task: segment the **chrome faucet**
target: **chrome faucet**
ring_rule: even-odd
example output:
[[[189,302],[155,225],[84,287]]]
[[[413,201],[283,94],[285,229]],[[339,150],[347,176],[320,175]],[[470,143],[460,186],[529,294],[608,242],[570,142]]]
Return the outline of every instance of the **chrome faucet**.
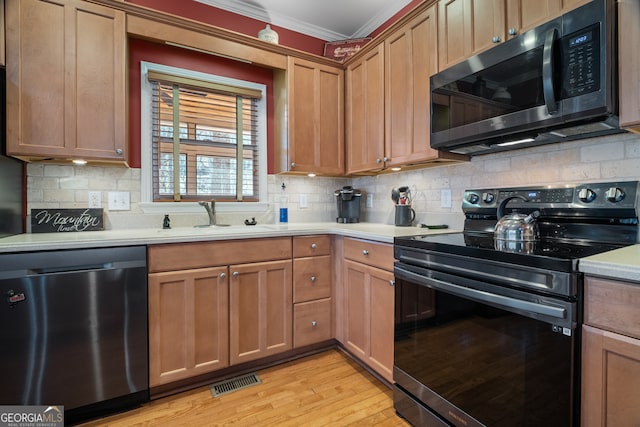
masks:
[[[205,201],[198,201],[199,205],[203,206],[207,212],[209,219],[209,225],[212,226],[216,225],[215,208],[215,201],[213,198],[210,202],[210,207],[209,204]]]

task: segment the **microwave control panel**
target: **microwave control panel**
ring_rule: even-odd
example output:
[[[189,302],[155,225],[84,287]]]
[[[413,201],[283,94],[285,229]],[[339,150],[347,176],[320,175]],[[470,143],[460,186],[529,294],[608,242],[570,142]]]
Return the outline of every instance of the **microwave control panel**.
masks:
[[[598,23],[585,29],[566,36],[561,39],[563,68],[565,74],[563,77],[563,98],[568,98],[577,96],[596,91],[600,89],[600,51],[599,47],[600,31]]]

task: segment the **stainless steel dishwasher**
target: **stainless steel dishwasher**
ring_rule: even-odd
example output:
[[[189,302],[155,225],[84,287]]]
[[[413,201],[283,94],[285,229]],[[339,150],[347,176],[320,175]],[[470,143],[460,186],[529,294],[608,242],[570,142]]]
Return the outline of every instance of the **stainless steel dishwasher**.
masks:
[[[0,255],[0,291],[4,298],[0,305],[0,403],[7,405],[64,405],[66,422],[85,418],[148,401],[148,340],[146,248],[142,246],[35,252]]]

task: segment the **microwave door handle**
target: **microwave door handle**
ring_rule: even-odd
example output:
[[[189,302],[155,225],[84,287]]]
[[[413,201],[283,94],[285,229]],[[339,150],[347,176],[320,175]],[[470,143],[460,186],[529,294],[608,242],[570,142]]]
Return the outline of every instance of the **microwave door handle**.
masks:
[[[555,96],[553,73],[554,43],[558,35],[557,29],[553,28],[546,34],[543,50],[542,76],[543,78],[543,92],[546,106],[549,114],[553,114],[558,112],[558,107]]]

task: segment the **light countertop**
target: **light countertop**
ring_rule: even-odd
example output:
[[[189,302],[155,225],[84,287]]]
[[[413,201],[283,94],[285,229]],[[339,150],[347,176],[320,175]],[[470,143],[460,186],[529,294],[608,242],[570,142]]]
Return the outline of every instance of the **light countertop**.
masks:
[[[579,267],[580,271],[586,274],[616,279],[636,281],[640,283],[640,245],[633,245],[584,258],[579,261]]]
[[[257,238],[319,234],[335,234],[344,236],[374,240],[391,244],[395,236],[414,235],[439,234],[462,231],[453,229],[433,230],[415,227],[398,227],[390,225],[373,223],[340,224],[330,223],[291,223],[286,225],[270,224],[251,226],[225,226],[203,228],[191,227],[182,227],[165,230],[157,228],[55,233],[30,233],[0,238],[0,253],[69,249],[124,246],[204,241]]]

